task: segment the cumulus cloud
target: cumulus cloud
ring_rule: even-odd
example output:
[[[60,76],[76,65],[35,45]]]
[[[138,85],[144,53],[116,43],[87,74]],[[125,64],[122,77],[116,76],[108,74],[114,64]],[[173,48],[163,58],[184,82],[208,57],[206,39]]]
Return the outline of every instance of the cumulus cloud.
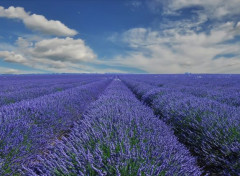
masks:
[[[30,48],[29,53],[34,57],[43,58],[47,58],[52,60],[56,60],[65,61],[65,60],[75,62],[83,61],[84,62],[88,62],[92,61],[97,57],[89,47],[85,45],[84,41],[80,39],[75,39],[67,37],[63,39],[61,38],[46,39],[41,41],[37,42],[34,47]]]
[[[83,40],[79,39],[74,39],[69,37],[63,38],[55,38],[45,39],[38,41],[33,41],[20,37],[19,37],[15,43],[16,45],[13,51],[0,51],[0,59],[6,62],[16,63],[35,68],[49,71],[58,72],[79,72],[79,70],[85,70],[89,69],[86,65],[90,63],[96,62],[96,56],[92,49],[87,46]]]
[[[30,29],[34,30],[47,34],[59,36],[73,36],[77,34],[77,31],[74,30],[69,28],[61,22],[57,20],[50,20],[46,19],[43,15],[31,14],[30,13],[25,11],[24,8],[20,7],[14,7],[12,6],[6,9],[4,7],[0,6],[0,17],[2,17],[16,19],[22,20],[23,23]]]
[[[4,61],[8,62],[19,63],[23,63],[27,61],[26,58],[24,58],[21,54],[17,54],[14,52],[4,51],[0,51],[0,58],[4,58]]]

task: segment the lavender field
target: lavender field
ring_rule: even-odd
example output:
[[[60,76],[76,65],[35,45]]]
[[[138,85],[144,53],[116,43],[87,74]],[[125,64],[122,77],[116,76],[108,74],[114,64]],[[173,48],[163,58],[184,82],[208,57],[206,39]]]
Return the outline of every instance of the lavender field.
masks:
[[[200,176],[204,175],[235,176],[240,175],[240,75],[218,74],[159,74],[138,74],[58,74],[54,75],[0,75],[0,176],[18,176],[22,175],[31,176],[39,175],[46,176],[124,176]]]

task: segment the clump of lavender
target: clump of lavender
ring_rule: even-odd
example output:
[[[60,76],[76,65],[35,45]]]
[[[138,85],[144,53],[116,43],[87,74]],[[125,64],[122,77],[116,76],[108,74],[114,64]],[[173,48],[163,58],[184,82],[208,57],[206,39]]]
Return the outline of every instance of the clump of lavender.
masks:
[[[130,90],[125,87],[121,81],[113,81],[102,96],[95,102],[92,105],[84,115],[83,119],[75,123],[74,127],[68,137],[64,137],[57,143],[56,147],[50,148],[46,155],[40,155],[31,160],[32,162],[24,163],[21,172],[27,175],[116,175],[120,175],[124,176],[129,175],[164,175],[168,176],[177,175],[201,175],[201,171],[196,165],[195,158],[190,155],[188,150],[183,145],[179,143],[172,130],[162,121],[155,117],[151,109],[145,106],[137,100]]]

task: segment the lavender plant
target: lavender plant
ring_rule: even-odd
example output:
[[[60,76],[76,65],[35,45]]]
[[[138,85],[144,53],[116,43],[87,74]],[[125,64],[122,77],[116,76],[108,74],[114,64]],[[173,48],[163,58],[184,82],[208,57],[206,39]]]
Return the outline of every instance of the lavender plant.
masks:
[[[62,78],[54,79],[49,76],[51,79],[47,78],[49,77],[44,77],[45,79],[42,78],[42,76],[35,76],[29,80],[28,79],[24,80],[19,80],[14,85],[11,81],[9,85],[9,81],[12,79],[15,80],[9,76],[7,81],[4,81],[1,83],[4,88],[5,85],[5,89],[1,87],[0,90],[0,106],[1,106],[21,101],[22,100],[27,100],[41,96],[64,90],[82,85],[96,81],[104,78],[104,76],[101,77],[97,76],[98,77],[90,76],[86,76],[72,77],[70,74],[67,78],[67,79],[63,77]],[[12,86],[12,89],[10,89],[10,86]],[[31,79],[36,78],[33,80]]]
[[[162,88],[173,89],[179,91],[179,90],[187,94],[190,94],[199,97],[204,97],[226,104],[233,106],[238,107],[240,106],[240,75],[208,75],[204,74],[198,75],[197,74],[187,75],[175,74],[177,75],[127,75],[126,78],[132,81],[144,83],[152,86]]]
[[[20,163],[30,156],[40,151],[44,150],[45,146],[47,145],[56,138],[61,136],[68,132],[74,121],[81,118],[83,112],[90,103],[91,102],[95,101],[98,96],[105,88],[109,83],[111,79],[106,79],[104,80],[98,81],[82,86],[51,94],[27,101],[23,101],[6,106],[0,107],[0,159],[1,161],[0,168],[1,166],[0,175],[12,175],[17,168],[19,167]]]
[[[124,176],[147,175],[164,175],[168,176],[177,175],[200,175],[201,171],[196,165],[195,158],[192,157],[187,149],[183,145],[179,143],[172,130],[162,121],[155,117],[151,109],[145,106],[137,100],[130,90],[125,87],[122,82],[117,80],[112,82],[101,97],[89,107],[82,120],[75,123],[71,133],[57,142],[55,146],[50,146],[48,150],[45,154],[35,156],[22,165],[22,170],[19,172],[26,175],[120,175]]]
[[[197,156],[199,164],[204,167],[207,172],[222,175],[238,175],[240,172],[240,122],[239,117],[240,113],[239,108],[232,107],[207,98],[199,98],[177,90],[165,88],[157,88],[154,86],[146,85],[146,83],[137,82],[138,86],[130,80],[125,79],[125,83],[137,94],[141,93],[140,96],[148,105],[152,107],[156,114],[173,127],[175,134],[179,139],[183,143]]]

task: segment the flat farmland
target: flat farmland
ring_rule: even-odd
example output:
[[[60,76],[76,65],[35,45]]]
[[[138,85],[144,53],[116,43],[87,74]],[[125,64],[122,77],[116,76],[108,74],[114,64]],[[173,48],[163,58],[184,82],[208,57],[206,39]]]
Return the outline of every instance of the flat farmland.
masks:
[[[0,75],[0,175],[54,175],[59,176],[66,175],[70,176],[85,175],[109,175],[135,176],[156,175],[161,176],[184,175],[188,176],[213,175],[239,175],[240,169],[240,76],[227,74],[109,74],[57,74],[53,75]]]

